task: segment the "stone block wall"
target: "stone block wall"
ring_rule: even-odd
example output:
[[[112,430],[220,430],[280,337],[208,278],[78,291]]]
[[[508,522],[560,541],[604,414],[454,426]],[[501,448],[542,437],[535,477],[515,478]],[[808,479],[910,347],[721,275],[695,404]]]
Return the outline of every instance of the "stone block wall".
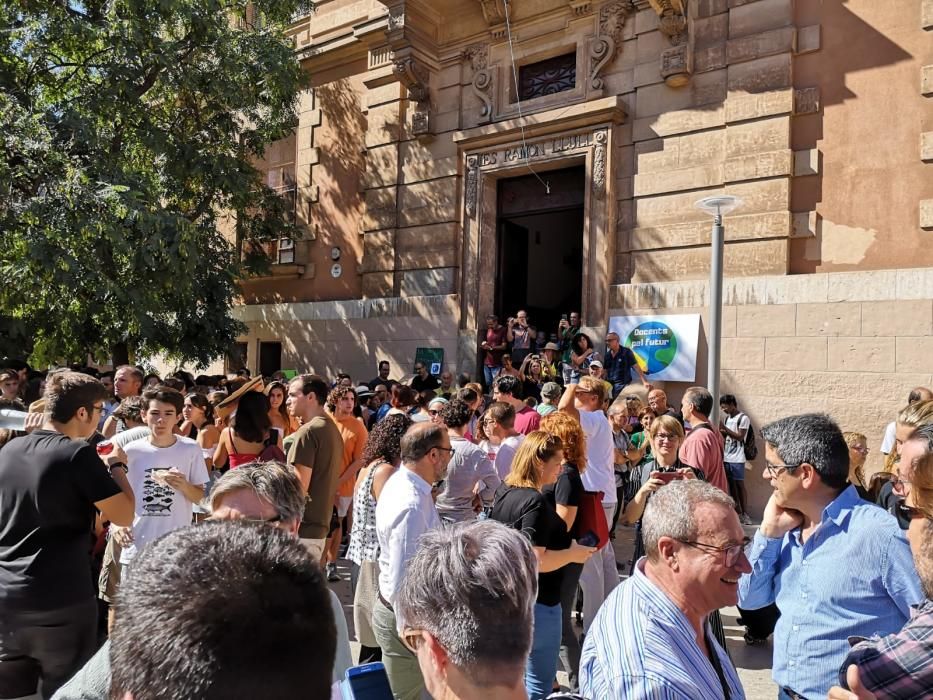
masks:
[[[445,352],[445,369],[457,371],[459,301],[456,295],[354,301],[309,302],[284,304],[255,304],[237,308],[236,317],[249,325],[249,334],[240,340],[247,343],[247,365],[256,372],[259,341],[282,342],[282,368],[313,372],[332,379],[339,372],[348,372],[356,383],[367,382],[377,375],[377,361],[387,359],[392,365],[392,379],[411,374],[416,350],[420,347],[443,348]]]
[[[728,278],[724,281],[721,356],[721,392],[736,394],[740,407],[758,427],[779,417],[806,412],[827,412],[843,429],[865,433],[869,440],[868,473],[879,469],[883,461],[879,449],[885,427],[906,403],[908,392],[915,386],[933,387],[933,268],[745,278]],[[699,313],[703,316],[697,383],[704,384],[708,346],[706,336],[708,284],[703,282],[677,282],[662,284],[635,284],[613,287],[613,315]],[[754,511],[759,513],[771,491],[761,474],[764,457],[762,453],[747,478]],[[679,401],[688,384],[665,385],[673,404]]]

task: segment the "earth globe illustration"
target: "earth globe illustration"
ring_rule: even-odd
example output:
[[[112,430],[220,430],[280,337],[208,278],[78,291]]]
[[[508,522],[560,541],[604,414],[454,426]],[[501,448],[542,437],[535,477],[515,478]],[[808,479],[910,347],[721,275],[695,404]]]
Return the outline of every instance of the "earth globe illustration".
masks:
[[[659,321],[649,321],[639,325],[630,332],[624,341],[624,345],[632,350],[642,372],[646,374],[652,374],[662,371],[670,365],[676,356],[678,347],[676,336],[670,327]]]

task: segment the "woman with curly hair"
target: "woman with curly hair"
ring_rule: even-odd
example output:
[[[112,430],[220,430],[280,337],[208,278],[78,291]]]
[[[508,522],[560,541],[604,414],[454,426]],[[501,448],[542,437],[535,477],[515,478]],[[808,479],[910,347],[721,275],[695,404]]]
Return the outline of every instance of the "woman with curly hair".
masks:
[[[365,465],[358,475],[353,502],[353,515],[349,545],[346,556],[351,562],[351,586],[354,596],[354,619],[357,638],[361,645],[358,663],[362,664],[381,660],[382,653],[373,633],[371,620],[373,607],[378,594],[378,557],[379,551],[375,515],[377,501],[388,479],[397,471],[401,458],[400,440],[412,423],[411,419],[402,413],[390,413],[378,422],[370,433],[363,450],[362,460]]]
[[[581,535],[575,526],[577,512],[584,489],[580,475],[585,471],[587,462],[585,435],[579,422],[563,412],[552,412],[541,419],[541,430],[558,438],[563,446],[563,462],[555,484],[544,487],[542,491],[559,516],[564,522],[571,538],[575,540]],[[578,689],[578,676],[581,648],[571,621],[571,614],[583,564],[571,563],[564,566],[560,595],[562,631],[560,649],[560,660],[568,674],[572,691]]]

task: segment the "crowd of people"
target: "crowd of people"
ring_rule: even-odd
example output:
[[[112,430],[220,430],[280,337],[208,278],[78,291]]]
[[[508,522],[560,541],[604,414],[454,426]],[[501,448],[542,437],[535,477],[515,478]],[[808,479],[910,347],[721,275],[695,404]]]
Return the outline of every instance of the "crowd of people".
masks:
[[[867,438],[819,413],[790,416],[760,427],[764,469],[750,472],[758,451],[754,428],[733,394],[719,397],[720,421],[713,423],[714,398],[704,386],[687,388],[677,409],[651,384],[617,334],[608,332],[601,354],[572,312],[550,336],[536,330],[521,310],[503,326],[490,315],[482,345],[482,380],[414,364],[408,382],[394,381],[389,361],[379,361],[375,379],[357,384],[348,376],[155,376],[129,365],[105,373],[81,366],[36,373],[23,362],[5,361],[0,375],[1,405],[29,412],[22,430],[0,430],[0,698],[134,698],[341,697],[341,681],[369,663],[382,662],[394,698],[545,698],[559,692],[558,671],[567,672],[567,691],[583,698],[744,698],[745,693],[727,646],[718,610],[737,605],[745,618],[773,610],[772,626],[745,635],[751,645],[773,634],[773,675],[779,699],[933,698],[933,393],[917,387],[886,432],[884,470],[866,477]],[[338,559],[349,559],[357,658],[352,658],[344,610],[326,583],[340,581]],[[773,492],[753,533],[745,478],[767,479]],[[612,541],[619,526],[635,527],[632,563],[617,561]]]

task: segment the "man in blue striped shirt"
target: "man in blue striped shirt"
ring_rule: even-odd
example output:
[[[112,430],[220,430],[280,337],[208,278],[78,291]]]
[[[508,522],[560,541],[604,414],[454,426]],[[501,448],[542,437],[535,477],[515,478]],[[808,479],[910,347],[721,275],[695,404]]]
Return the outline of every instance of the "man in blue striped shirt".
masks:
[[[848,638],[890,634],[900,629],[909,618],[911,606],[924,600],[907,541],[893,516],[860,498],[848,481],[848,449],[839,428],[829,417],[819,414],[806,414],[782,419],[762,428],[767,465],[764,474],[774,490],[748,554],[753,569],[740,583],[740,607],[756,610],[775,601],[782,613],[774,633],[773,678],[779,687],[779,699],[824,698],[836,681],[838,671],[849,649]]]
[[[647,556],[638,561],[633,575],[610,594],[598,612],[587,635],[580,663],[581,695],[594,700],[744,700],[745,695],[732,661],[712,634],[706,617],[714,610],[736,604],[739,577],[751,569],[743,551],[746,540],[731,498],[715,487],[692,478],[661,487],[648,502],[643,518],[643,537]]]

